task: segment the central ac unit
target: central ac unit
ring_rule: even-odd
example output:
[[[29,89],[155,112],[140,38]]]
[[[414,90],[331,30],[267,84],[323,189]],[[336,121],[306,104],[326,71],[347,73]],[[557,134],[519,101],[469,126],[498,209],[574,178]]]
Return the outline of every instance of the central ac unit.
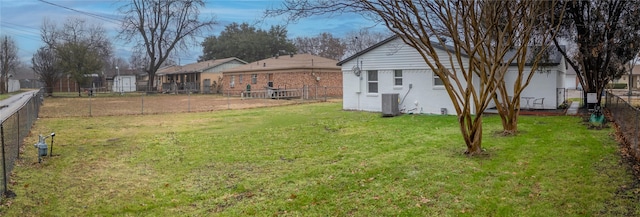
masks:
[[[399,94],[395,93],[390,93],[392,94],[382,94],[382,116],[385,117],[391,117],[400,115],[398,99],[399,99]]]

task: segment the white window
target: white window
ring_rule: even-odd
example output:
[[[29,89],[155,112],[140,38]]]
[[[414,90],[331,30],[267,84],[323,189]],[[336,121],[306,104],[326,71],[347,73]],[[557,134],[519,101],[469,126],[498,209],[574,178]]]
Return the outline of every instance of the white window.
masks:
[[[251,83],[253,84],[257,84],[257,74],[252,74],[251,77]]]
[[[444,86],[444,84],[441,78],[434,72],[433,75],[433,85],[436,86]]]
[[[378,71],[376,70],[370,70],[368,71],[367,72],[368,91],[368,93],[378,93]]]
[[[242,73],[241,75],[239,75],[238,83],[241,84],[242,84],[243,77]]]
[[[230,85],[230,86],[232,89],[235,85],[235,76],[231,76]]]
[[[397,86],[402,86],[403,82],[402,75],[402,70],[394,70],[394,85]]]

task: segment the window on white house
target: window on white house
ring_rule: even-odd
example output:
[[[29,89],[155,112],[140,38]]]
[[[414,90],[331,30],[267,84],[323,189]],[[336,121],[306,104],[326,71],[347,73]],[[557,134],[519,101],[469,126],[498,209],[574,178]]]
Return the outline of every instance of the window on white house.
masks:
[[[257,74],[252,74],[251,77],[251,83],[253,84],[257,84]]]
[[[436,86],[444,86],[444,84],[441,78],[434,72],[433,75],[433,85]]]
[[[367,72],[368,91],[368,93],[378,93],[378,71],[376,70],[370,70],[368,71]]]
[[[402,86],[403,82],[402,75],[402,70],[394,70],[394,85],[397,86]]]
[[[231,76],[230,85],[230,86],[232,89],[235,85],[235,76]]]

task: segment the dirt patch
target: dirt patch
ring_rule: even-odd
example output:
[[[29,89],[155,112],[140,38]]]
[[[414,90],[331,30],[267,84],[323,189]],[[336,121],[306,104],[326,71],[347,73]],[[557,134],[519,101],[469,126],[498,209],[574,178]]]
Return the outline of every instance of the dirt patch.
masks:
[[[236,109],[241,109],[289,105],[295,104],[317,102],[314,100],[291,99],[287,100],[265,99],[243,99],[235,97],[226,97],[218,95],[165,95],[162,94],[158,95],[119,96],[87,97],[60,98],[52,97],[46,98],[40,112],[40,117],[45,118],[72,117],[95,116],[145,115],[150,114],[182,113],[191,112],[203,112]]]
[[[625,140],[620,128],[613,120],[610,113],[606,109],[604,113],[606,118],[605,121],[606,122],[605,127],[613,127],[616,131],[614,135],[613,135],[618,142],[619,146],[619,152],[621,156],[621,164],[627,165],[627,169],[632,173],[635,178],[628,184],[619,187],[614,196],[619,199],[623,199],[627,201],[631,201],[630,203],[636,204],[640,203],[640,161],[633,156],[633,150],[629,141]],[[601,212],[601,214],[613,214],[617,216],[636,216],[636,210],[631,207],[635,206],[629,206],[625,209],[620,209],[620,204],[610,201],[606,201],[607,205]],[[584,121],[588,124],[590,114],[586,110],[579,113],[583,118]]]
[[[565,115],[566,113],[566,109],[534,109],[536,110],[521,109],[520,111],[520,115],[542,116],[558,116]]]

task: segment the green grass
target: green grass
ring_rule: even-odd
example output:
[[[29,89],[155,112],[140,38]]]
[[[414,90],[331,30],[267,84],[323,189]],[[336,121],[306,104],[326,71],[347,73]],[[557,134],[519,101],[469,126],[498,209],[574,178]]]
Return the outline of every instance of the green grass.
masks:
[[[632,178],[616,152],[617,146],[610,136],[611,130],[587,130],[578,117],[521,117],[519,128],[523,133],[513,137],[501,137],[494,133],[501,128],[499,117],[490,115],[484,119],[484,156],[468,157],[463,155],[464,147],[455,116],[416,116],[408,115],[392,118],[381,118],[379,113],[341,111],[341,104],[326,103],[218,112],[141,116],[40,119],[32,132],[47,134],[55,130],[54,156],[38,164],[32,144],[37,140],[35,133],[28,138],[22,158],[15,170],[10,187],[18,196],[5,202],[0,215],[16,216],[254,216],[549,216],[638,215],[638,202],[622,195],[634,190],[618,191],[632,185]]]

